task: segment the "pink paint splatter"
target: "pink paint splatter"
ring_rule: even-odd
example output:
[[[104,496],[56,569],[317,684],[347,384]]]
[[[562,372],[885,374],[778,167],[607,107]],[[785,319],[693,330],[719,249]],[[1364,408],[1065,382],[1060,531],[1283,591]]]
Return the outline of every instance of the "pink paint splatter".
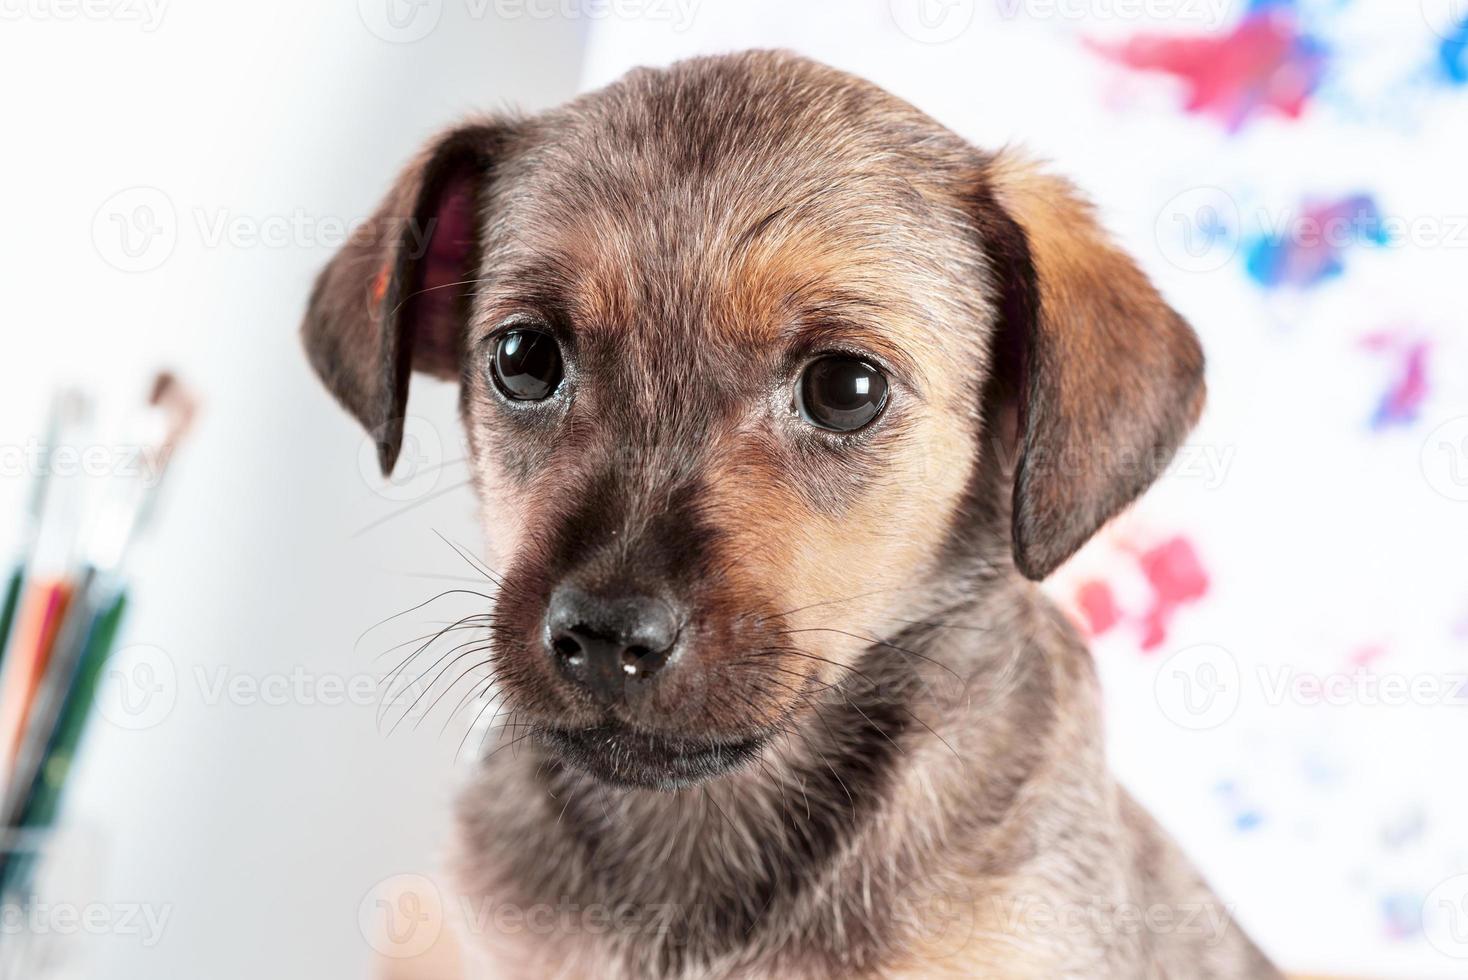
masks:
[[[1115,46],[1092,41],[1090,47],[1107,57],[1133,69],[1164,72],[1182,79],[1189,87],[1185,111],[1218,119],[1231,132],[1236,132],[1252,117],[1271,109],[1293,119],[1298,118],[1323,77],[1328,55],[1323,43],[1302,30],[1288,6],[1263,5],[1251,11],[1230,34],[1219,38],[1195,37],[1182,38],[1142,35]]]
[[[1310,288],[1338,277],[1345,271],[1345,253],[1351,247],[1361,245],[1381,246],[1389,243],[1389,236],[1378,205],[1369,194],[1358,194],[1337,200],[1304,203],[1298,220],[1291,219],[1283,228],[1259,234],[1246,243],[1245,260],[1248,274],[1261,285],[1271,288],[1287,287]]]
[[[1426,341],[1417,341],[1396,352],[1398,362],[1394,379],[1380,400],[1370,423],[1374,429],[1380,430],[1393,426],[1409,425],[1417,418],[1421,407],[1428,394],[1427,365],[1430,346]]]
[[[1192,543],[1186,537],[1176,536],[1146,551],[1139,556],[1140,566],[1153,591],[1152,604],[1143,619],[1142,649],[1146,651],[1155,650],[1165,642],[1167,627],[1178,608],[1204,597],[1209,587],[1208,577]]]
[[[1075,603],[1084,618],[1089,635],[1098,636],[1108,631],[1121,620],[1121,612],[1110,586],[1105,581],[1093,580],[1081,585],[1076,594]]]
[[[1371,427],[1379,431],[1394,426],[1408,425],[1416,420],[1429,393],[1428,366],[1432,343],[1412,334],[1409,328],[1395,327],[1366,335],[1361,341],[1361,347],[1372,354],[1391,360],[1393,373],[1389,385],[1379,399],[1371,420]]]
[[[1379,644],[1371,644],[1358,649],[1349,659],[1349,666],[1355,669],[1365,669],[1386,654],[1386,648]]]

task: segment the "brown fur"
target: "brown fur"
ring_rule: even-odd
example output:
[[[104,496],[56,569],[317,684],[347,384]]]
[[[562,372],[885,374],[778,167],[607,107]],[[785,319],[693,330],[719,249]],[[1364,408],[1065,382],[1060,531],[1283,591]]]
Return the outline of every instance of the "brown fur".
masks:
[[[1153,480],[1202,408],[1202,357],[1192,332],[1105,237],[1069,186],[1012,157],[982,154],[914,109],[862,81],[787,54],[752,53],[642,71],[535,119],[475,122],[440,139],[400,180],[374,223],[384,233],[348,247],[321,276],[304,329],[313,363],[342,402],[378,434],[385,469],[396,455],[410,363],[439,374],[456,363],[485,525],[506,558],[492,627],[494,675],[519,733],[614,723],[677,746],[743,740],[759,746],[748,764],[672,790],[621,786],[589,776],[539,738],[493,754],[461,804],[463,883],[492,907],[569,903],[632,910],[620,925],[529,937],[469,923],[481,944],[523,976],[1269,976],[1273,971],[1165,837],[1106,775],[1090,655],[1033,586]],[[564,581],[599,589],[673,590],[686,613],[677,665],[609,709],[559,681],[545,653],[541,622],[551,590]],[[802,424],[790,406],[793,376],[811,355],[855,350],[884,368],[893,389],[883,417],[865,431],[837,437]],[[483,370],[496,333],[516,317],[533,317],[566,351],[564,396],[512,407],[496,396]],[[1212,930],[1126,927],[1130,904],[1215,916]],[[609,743],[609,772],[633,772]]]

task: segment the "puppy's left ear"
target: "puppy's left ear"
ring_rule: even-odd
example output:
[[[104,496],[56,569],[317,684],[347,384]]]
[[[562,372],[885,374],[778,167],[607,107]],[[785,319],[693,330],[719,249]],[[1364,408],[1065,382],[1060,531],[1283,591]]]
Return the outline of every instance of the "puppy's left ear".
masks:
[[[461,126],[432,141],[401,173],[371,219],[352,233],[348,242],[318,276],[300,332],[311,363],[334,396],[374,437],[383,474],[390,475],[400,448],[410,372],[414,368],[444,378],[458,377],[468,280],[479,255],[478,236],[484,217],[480,212],[494,165],[507,141],[508,126],[494,121]]]
[[[1000,316],[991,348],[991,380],[986,396],[986,424],[1017,451],[1012,498],[1012,540],[1016,567],[1031,580],[1042,580],[1154,481],[1198,418],[1205,398],[1203,353],[1192,329],[1161,297],[1133,261],[1112,244],[1072,185],[1024,163],[1000,157],[988,159],[972,204]]]

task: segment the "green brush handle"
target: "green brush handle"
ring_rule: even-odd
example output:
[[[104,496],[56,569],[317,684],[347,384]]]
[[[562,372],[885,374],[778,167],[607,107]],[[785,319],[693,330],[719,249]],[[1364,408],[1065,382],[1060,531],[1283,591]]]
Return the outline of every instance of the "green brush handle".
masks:
[[[24,809],[15,831],[37,831],[52,826],[57,816],[70,768],[92,711],[96,690],[113,647],[126,606],[126,594],[119,593],[105,611],[93,622],[55,728],[48,743],[44,760],[29,791]],[[0,895],[14,894],[27,888],[38,856],[35,852],[17,852],[0,858]]]
[[[0,609],[0,665],[2,665],[8,642],[9,633],[16,613],[24,577],[24,567],[18,564],[9,577],[3,605]]]

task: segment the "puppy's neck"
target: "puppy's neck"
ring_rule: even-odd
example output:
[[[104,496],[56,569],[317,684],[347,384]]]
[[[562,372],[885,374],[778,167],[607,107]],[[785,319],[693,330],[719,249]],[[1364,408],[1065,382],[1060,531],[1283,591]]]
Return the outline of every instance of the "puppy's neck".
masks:
[[[491,917],[498,905],[620,909],[621,922],[574,938],[646,975],[667,975],[776,950],[851,968],[881,959],[888,934],[902,917],[902,901],[954,856],[942,853],[944,839],[976,840],[973,830],[1001,826],[1040,755],[1040,738],[1058,700],[1055,667],[1019,638],[1062,629],[1030,588],[992,586],[987,595],[872,645],[846,678],[812,703],[742,771],[673,793],[612,787],[564,766],[528,743],[499,753],[460,805],[467,884]]]

